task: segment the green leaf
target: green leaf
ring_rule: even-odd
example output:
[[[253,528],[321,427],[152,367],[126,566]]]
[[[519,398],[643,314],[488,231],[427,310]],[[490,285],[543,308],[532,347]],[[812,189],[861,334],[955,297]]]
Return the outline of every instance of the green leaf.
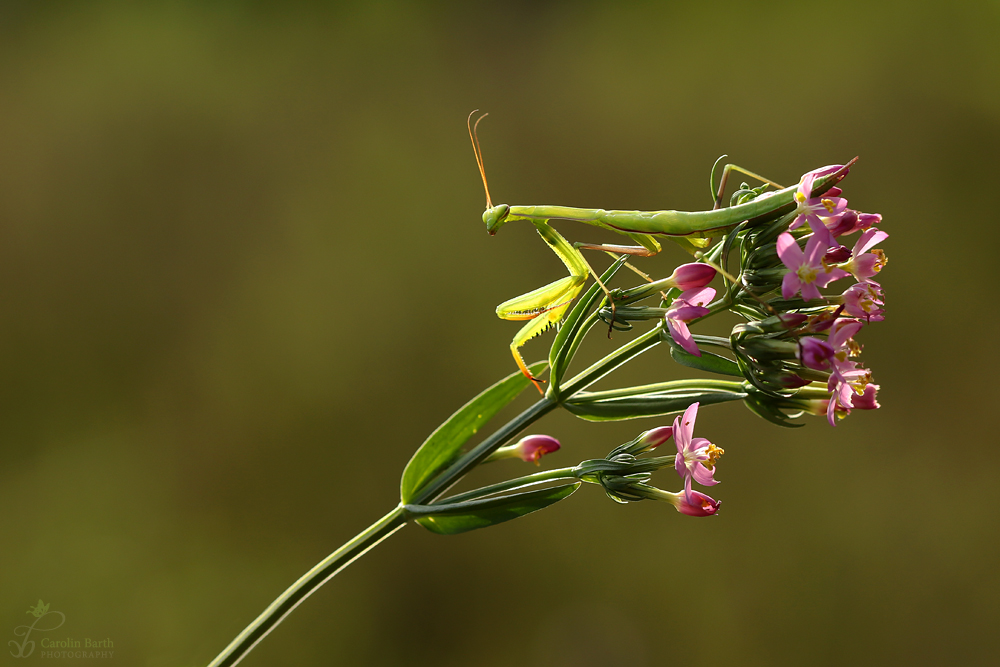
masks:
[[[579,345],[578,335],[587,315],[604,295],[599,285],[595,282],[577,303],[569,313],[557,334],[550,349],[549,363],[551,368],[550,379],[552,386],[558,388],[559,383]],[[624,264],[628,257],[623,255],[610,266],[601,277],[601,282],[606,284]]]
[[[569,496],[579,488],[581,481],[544,489],[480,500],[444,505],[405,505],[404,508],[408,516],[430,531],[441,535],[452,535],[494,525],[523,516],[549,506]]]
[[[401,481],[401,498],[404,504],[413,498],[428,481],[460,456],[462,446],[500,410],[512,401],[531,383],[521,372],[517,371],[479,394],[456,412],[430,435],[415,453],[404,470]],[[529,366],[530,373],[536,376],[544,370],[547,362],[542,361]]]
[[[694,402],[699,402],[702,406],[743,399],[748,395],[740,383],[706,380],[704,386],[678,386],[676,381],[626,389],[596,392],[579,392],[562,404],[566,409],[580,418],[590,421],[614,421],[659,416],[682,412]],[[721,386],[712,387],[711,383],[717,383]]]

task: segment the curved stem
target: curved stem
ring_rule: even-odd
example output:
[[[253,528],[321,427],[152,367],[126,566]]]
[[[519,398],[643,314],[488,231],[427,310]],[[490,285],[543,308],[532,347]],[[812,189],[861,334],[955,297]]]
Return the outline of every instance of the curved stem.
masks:
[[[317,564],[281,594],[210,663],[208,667],[229,667],[237,664],[298,605],[335,575],[380,542],[404,526],[406,521],[401,507],[397,507]]]

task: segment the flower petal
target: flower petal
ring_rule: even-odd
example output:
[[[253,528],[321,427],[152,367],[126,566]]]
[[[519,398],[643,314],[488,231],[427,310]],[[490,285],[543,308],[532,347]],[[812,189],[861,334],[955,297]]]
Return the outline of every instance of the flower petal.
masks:
[[[702,464],[698,463],[692,468],[692,475],[695,481],[704,486],[710,486],[720,483],[713,478],[714,470],[710,470]]]
[[[776,244],[777,253],[783,264],[792,271],[795,271],[802,266],[805,260],[805,256],[803,252],[799,247],[795,239],[791,234],[784,232],[778,238]]]

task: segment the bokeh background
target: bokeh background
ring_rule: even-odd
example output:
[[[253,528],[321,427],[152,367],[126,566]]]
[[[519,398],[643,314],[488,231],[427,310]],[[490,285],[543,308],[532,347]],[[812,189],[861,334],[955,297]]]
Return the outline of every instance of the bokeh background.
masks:
[[[713,495],[725,502],[719,517],[695,521],[660,503],[615,505],[592,486],[545,512],[491,529],[445,539],[408,526],[318,592],[248,657],[245,665],[884,665],[997,664],[998,599],[997,309],[996,157],[1000,151],[1000,4],[990,3],[460,3],[262,4],[227,2],[5,4],[0,11],[0,501],[0,630],[10,635],[39,597],[67,615],[66,636],[113,639],[115,665],[204,665],[288,583],[395,504],[400,471],[424,436],[473,394],[514,369],[506,346],[519,325],[495,319],[495,304],[563,275],[563,268],[526,225],[510,225],[490,239],[480,221],[484,198],[464,125],[473,107],[491,112],[480,133],[495,201],[619,208],[706,208],[709,168],[718,154],[789,184],[807,169],[862,156],[844,186],[853,206],[885,215],[889,319],[864,333],[865,357],[881,387],[882,411],[855,414],[832,430],[819,418],[798,431],[779,430],[735,403],[702,411],[698,431],[727,449]],[[593,457],[663,420],[594,425],[555,413],[538,426],[565,442],[554,466]],[[659,348],[603,386],[682,376]],[[671,248],[642,266],[663,276],[684,257]],[[572,240],[603,240],[591,227],[560,225]],[[477,479],[526,472],[509,461]],[[584,354],[599,355],[613,344],[594,335]],[[548,338],[525,348],[529,360],[546,355]]]

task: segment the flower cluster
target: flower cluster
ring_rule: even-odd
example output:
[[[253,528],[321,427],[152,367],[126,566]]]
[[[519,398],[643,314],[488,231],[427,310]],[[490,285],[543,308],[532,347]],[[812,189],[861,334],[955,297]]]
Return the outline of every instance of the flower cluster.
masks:
[[[741,267],[744,284],[752,289],[759,303],[749,308],[761,317],[733,329],[732,343],[746,377],[754,384],[755,393],[747,402],[755,411],[772,420],[783,421],[790,417],[786,410],[826,415],[831,425],[854,409],[876,409],[878,385],[873,383],[871,371],[857,361],[863,347],[854,339],[866,326],[884,319],[884,299],[881,285],[873,279],[888,263],[884,251],[875,247],[889,236],[878,227],[882,218],[877,214],[866,214],[849,209],[839,187],[833,186],[820,193],[815,190],[817,179],[834,174],[846,175],[847,168],[837,165],[804,174],[795,193],[796,210],[778,222],[793,218],[785,229],[781,223],[759,234],[749,234],[750,248]],[[821,290],[850,277],[855,282],[838,294],[824,294]],[[780,275],[780,299],[761,299],[778,286],[775,282]],[[845,237],[860,233],[850,249],[842,243]]]

